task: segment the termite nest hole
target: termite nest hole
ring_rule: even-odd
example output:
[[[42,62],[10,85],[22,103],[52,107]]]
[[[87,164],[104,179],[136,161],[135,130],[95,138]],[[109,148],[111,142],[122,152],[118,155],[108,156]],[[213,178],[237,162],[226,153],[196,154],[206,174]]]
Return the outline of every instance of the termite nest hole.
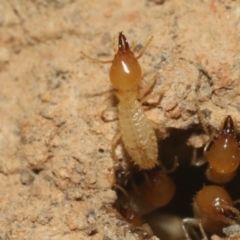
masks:
[[[213,185],[206,177],[207,164],[200,166],[193,166],[191,163],[193,156],[193,151],[197,152],[197,158],[204,158],[204,146],[197,149],[187,144],[190,136],[205,134],[199,126],[194,126],[188,130],[174,129],[171,130],[169,136],[165,139],[159,142],[159,161],[166,169],[164,170],[158,166],[150,170],[141,170],[135,165],[130,165],[127,170],[122,168],[120,163],[115,172],[115,189],[117,193],[117,199],[113,206],[119,214],[118,218],[125,219],[131,226],[132,230],[138,232],[139,227],[147,231],[147,236],[154,234],[162,240],[182,240],[186,238],[182,228],[182,220],[185,218],[194,218],[192,206],[194,196],[206,185]],[[240,199],[239,182],[240,184],[240,174],[238,170],[234,179],[227,183],[221,185],[225,188],[233,200]],[[193,240],[203,239],[198,227],[197,226],[190,238]],[[150,226],[150,232],[144,228],[145,223]],[[174,163],[177,158],[178,166],[174,169]],[[165,175],[171,180],[159,177]],[[158,188],[163,183],[162,191]],[[219,236],[226,237],[225,235],[217,233]],[[207,236],[210,238],[212,234]]]

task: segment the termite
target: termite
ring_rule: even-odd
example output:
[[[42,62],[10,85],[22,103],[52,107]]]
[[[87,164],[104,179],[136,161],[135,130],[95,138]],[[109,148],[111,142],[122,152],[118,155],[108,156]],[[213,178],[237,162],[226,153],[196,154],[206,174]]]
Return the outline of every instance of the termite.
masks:
[[[240,214],[239,210],[234,207],[234,204],[238,202],[238,200],[234,203],[228,193],[223,187],[217,186],[212,185],[210,186],[205,186],[198,192],[194,198],[193,205],[194,218],[187,218],[183,219],[183,223],[182,226],[187,239],[191,239],[188,233],[188,229],[186,226],[187,224],[191,225],[198,226],[200,230],[204,240],[208,240],[206,232],[210,234],[222,234],[222,228],[227,225],[233,224],[240,223]]]
[[[138,187],[138,193],[141,193],[137,196],[143,198],[151,206],[152,210],[165,206],[171,201],[174,195],[175,191],[175,185],[171,178],[164,172],[160,170],[154,170],[147,173],[144,173],[144,180]]]
[[[142,57],[153,38],[152,35],[141,51],[138,56],[134,56],[134,54],[130,49],[128,42],[125,36],[120,31],[118,41],[118,50],[113,60],[104,61],[92,58],[81,51],[84,56],[97,63],[111,63],[110,74],[110,82],[115,90],[115,94],[119,100],[118,109],[119,129],[113,138],[112,143],[112,155],[114,160],[117,161],[117,157],[115,151],[115,149],[121,139],[125,149],[130,156],[132,161],[140,167],[140,169],[150,169],[159,164],[158,159],[158,146],[154,128],[159,128],[156,123],[154,123],[147,118],[141,105],[144,100],[147,100],[144,97],[150,90],[155,82],[155,80],[150,82],[142,94],[139,89],[142,76],[142,71],[138,59]]]
[[[206,174],[208,179],[213,182],[219,184],[225,183],[233,179],[239,166],[240,160],[240,152],[239,145],[238,141],[236,137],[236,132],[234,124],[232,117],[228,115],[225,119],[222,126],[221,130],[205,145],[204,150],[204,155],[207,157],[199,162],[195,161],[194,164],[199,166],[207,162],[210,163]],[[202,124],[204,124],[202,119],[200,117]]]
[[[236,138],[234,123],[231,116],[227,116],[224,122],[222,129],[216,137],[210,143],[205,146],[204,151],[209,163],[209,167],[207,171],[207,176],[210,181],[217,183],[225,183],[231,180],[235,175],[239,165],[240,161],[240,153],[239,144]]]
[[[131,206],[132,210],[137,213],[141,216],[145,215],[159,208],[167,205],[172,199],[175,193],[175,185],[173,181],[169,176],[166,171],[160,168],[156,168],[149,170],[141,170],[132,174],[130,178],[129,177],[130,173],[126,173],[126,181],[124,181],[124,176],[121,176],[120,182],[125,184],[120,186],[117,180],[117,187],[119,198],[118,200],[123,199],[123,202],[126,202],[127,207]],[[174,171],[177,166],[176,164],[171,170],[168,170],[168,173]]]
[[[198,101],[197,100],[196,105],[199,120],[205,132],[211,139],[205,144],[204,149],[204,154],[205,158],[202,158],[200,162],[195,158],[192,159],[192,165],[200,166],[208,162],[209,164],[206,174],[208,179],[212,182],[218,184],[222,184],[231,181],[234,177],[239,166],[240,160],[240,155],[239,142],[236,136],[236,131],[234,122],[231,116],[229,115],[225,118],[221,127],[217,134],[210,133],[207,127],[202,113],[200,109]],[[203,66],[196,65],[194,62],[190,62],[199,69],[199,73],[200,75],[199,79],[203,76],[207,77],[208,80],[210,77],[206,70]]]

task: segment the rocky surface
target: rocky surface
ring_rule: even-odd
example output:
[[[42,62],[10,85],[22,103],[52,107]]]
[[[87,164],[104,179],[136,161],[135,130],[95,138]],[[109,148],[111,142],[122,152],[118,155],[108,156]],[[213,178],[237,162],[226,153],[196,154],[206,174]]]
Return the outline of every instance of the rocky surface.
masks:
[[[214,1],[210,0],[196,1],[173,0],[159,1],[136,0],[132,1],[117,0],[93,1],[74,0],[32,1],[0,0],[0,173],[0,239],[64,239],[91,239],[114,240],[157,239],[157,237],[146,237],[141,230],[135,231],[123,219],[119,218],[111,206],[116,199],[116,192],[112,190],[113,178],[113,161],[111,157],[111,141],[117,127],[117,121],[105,123],[101,118],[101,111],[115,104],[108,76],[109,65],[100,65],[92,62],[80,55],[82,50],[91,56],[102,59],[112,59],[114,54],[112,47],[112,38],[122,30],[130,42],[134,41],[137,52],[151,35],[154,35],[154,40],[140,61],[144,74],[144,81],[148,81],[153,74],[158,73],[154,92],[158,93],[163,88],[167,89],[162,100],[157,107],[146,112],[149,118],[167,128],[187,129],[200,122],[196,110],[196,102],[199,102],[200,108],[204,115],[206,124],[217,129],[226,115],[232,115],[239,126],[240,94],[239,76],[240,66],[240,46],[239,42],[240,20],[240,6],[238,1]],[[201,146],[203,137],[198,137],[192,145]]]

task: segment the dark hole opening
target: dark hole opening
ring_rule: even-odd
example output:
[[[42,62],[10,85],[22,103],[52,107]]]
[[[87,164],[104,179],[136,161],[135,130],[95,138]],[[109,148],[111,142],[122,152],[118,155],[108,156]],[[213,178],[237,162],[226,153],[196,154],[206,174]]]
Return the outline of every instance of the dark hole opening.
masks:
[[[115,208],[131,223],[136,226],[142,220],[141,224],[145,221],[149,224],[154,234],[162,240],[175,240],[186,239],[182,227],[182,219],[187,218],[194,218],[192,207],[193,199],[197,192],[205,185],[213,185],[206,179],[206,170],[209,164],[205,164],[199,167],[191,165],[191,162],[194,148],[187,145],[187,141],[192,134],[199,134],[204,133],[196,125],[193,128],[186,130],[173,129],[168,137],[159,143],[159,161],[169,170],[172,166],[175,158],[177,155],[179,166],[172,173],[166,174],[171,178],[175,185],[175,193],[171,201],[165,206],[154,209],[149,208],[149,212],[145,211],[148,207],[140,200],[146,196],[132,197],[132,192],[137,192],[142,184],[146,179],[145,175],[151,178],[158,167],[149,171],[140,171],[136,166],[132,166],[126,173],[121,169],[116,171],[116,185],[118,185],[124,189],[125,193],[120,189],[116,188],[118,198],[114,205]],[[233,200],[236,200],[240,198],[239,184],[240,180],[240,173],[235,178],[227,184],[223,185]],[[189,233],[193,239],[201,239],[202,236],[197,227],[195,231]],[[203,148],[204,147],[197,149],[197,158],[203,158]],[[125,195],[129,193],[129,197]],[[140,205],[137,207],[134,205]]]

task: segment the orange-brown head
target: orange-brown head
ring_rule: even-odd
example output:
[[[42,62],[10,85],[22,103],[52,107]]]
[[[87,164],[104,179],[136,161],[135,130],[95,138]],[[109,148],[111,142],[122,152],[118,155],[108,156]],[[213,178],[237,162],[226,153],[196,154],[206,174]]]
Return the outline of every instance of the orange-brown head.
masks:
[[[166,174],[159,171],[155,172],[151,172],[147,177],[146,181],[140,186],[139,185],[139,189],[147,201],[147,202],[151,204],[155,209],[166,205],[171,201],[175,193],[175,185],[171,178]]]
[[[137,89],[138,86],[141,80],[142,74],[141,68],[140,65],[137,60],[132,51],[130,50],[128,42],[125,36],[120,31],[119,35],[118,46],[118,51],[115,56],[115,57],[112,62],[112,65],[110,69],[110,80],[114,88],[120,91],[128,91]]]
[[[229,195],[226,190],[221,187],[212,185],[213,186],[206,186],[201,189],[196,196],[196,198],[195,199],[198,205],[204,212],[209,213],[216,213],[216,214],[220,211],[218,210],[221,206],[222,205],[227,205],[232,206],[232,201]]]
[[[212,217],[212,221],[214,218],[214,221],[219,221],[223,222],[227,224],[234,224],[239,223],[240,219],[240,212],[233,206],[233,202],[227,191],[223,188],[219,186],[216,186],[212,185],[210,186],[206,186],[201,189],[197,194],[195,198],[197,205],[203,212],[202,211],[202,216],[198,216],[200,219],[210,214]]]

